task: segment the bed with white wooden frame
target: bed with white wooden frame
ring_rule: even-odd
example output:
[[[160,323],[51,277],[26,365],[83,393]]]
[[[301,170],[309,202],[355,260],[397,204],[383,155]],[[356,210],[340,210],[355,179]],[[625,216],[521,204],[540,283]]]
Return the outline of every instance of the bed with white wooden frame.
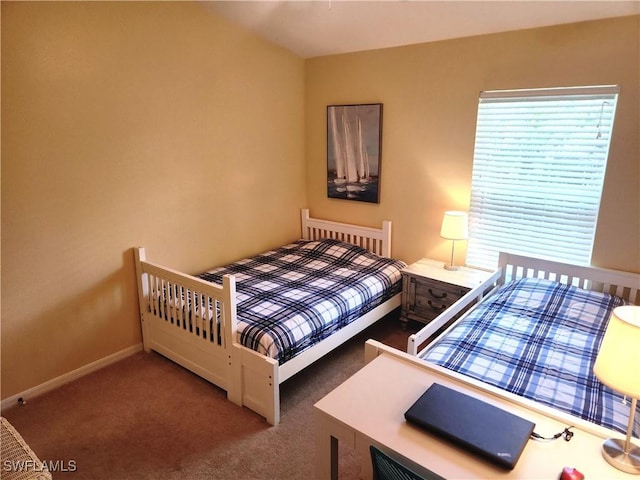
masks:
[[[409,337],[406,353],[372,340],[366,341],[364,358],[368,362],[383,352],[420,359],[428,362],[444,374],[515,402],[529,406],[549,416],[575,422],[589,428],[625,430],[628,417],[628,409],[621,394],[612,393],[621,397],[619,404],[606,425],[604,421],[587,420],[582,410],[569,415],[564,407],[556,403],[555,392],[550,400],[537,398],[538,391],[523,394],[509,391],[500,384],[490,384],[481,380],[495,368],[509,368],[513,363],[503,363],[499,360],[493,365],[486,356],[514,356],[515,364],[521,365],[522,344],[515,343],[514,352],[504,348],[507,344],[501,341],[510,337],[511,332],[505,333],[503,337],[495,337],[492,329],[490,334],[494,347],[488,348],[488,340],[470,330],[465,330],[463,335],[450,335],[457,326],[470,325],[464,321],[489,315],[485,305],[514,283],[528,282],[549,285],[556,283],[580,289],[615,296],[618,305],[623,302],[640,305],[640,274],[593,267],[573,265],[505,253],[499,255],[499,267],[487,280],[473,289],[421,330]],[[580,377],[574,377],[573,364],[564,363],[553,363],[553,370],[563,372],[563,381],[569,383],[582,381],[584,372],[588,367],[581,366]],[[575,356],[587,355],[593,359],[599,343],[593,342],[582,353],[582,346],[571,343],[569,348],[559,341],[559,335],[552,340],[557,343],[562,355],[568,350],[576,348]],[[527,362],[533,362],[544,375],[549,375],[546,362],[543,367],[539,362],[540,356],[528,352]],[[587,317],[586,312],[578,309],[582,300],[571,297],[571,308],[576,308],[577,321]],[[478,377],[468,375],[477,364],[473,358],[476,354],[483,362],[480,367],[489,373],[478,373]],[[532,384],[541,381],[536,377],[528,377],[529,369],[526,374],[519,374],[523,384]],[[544,388],[557,392],[558,385],[549,383],[551,378],[544,377]],[[563,401],[581,398],[582,391],[569,392]],[[432,363],[434,358],[433,352],[438,349],[443,352],[442,363]],[[534,310],[527,312],[533,324],[541,321],[538,313]],[[518,334],[529,335],[522,323],[513,323],[518,329]],[[469,346],[457,346],[455,351],[443,346],[444,341],[449,345],[462,342]],[[516,378],[499,371],[496,376],[505,375],[511,382]],[[570,332],[575,328],[573,324],[564,328],[563,333]],[[553,315],[548,315],[548,322],[556,322]],[[472,353],[478,349],[486,349],[483,354]],[[587,329],[585,322],[580,329],[580,334]],[[636,421],[636,431],[640,433],[640,423]],[[501,323],[501,328],[505,331],[510,329]],[[490,325],[498,315],[485,323]],[[594,318],[602,318],[603,313],[598,313]],[[595,394],[589,398],[594,403]],[[450,363],[455,366],[445,368]],[[589,380],[589,388],[594,388]],[[481,323],[472,323],[476,327]]]
[[[245,406],[263,416],[272,426],[280,422],[279,385],[401,305],[399,293],[303,352],[281,364],[275,360],[237,343],[236,280],[232,275],[225,275],[221,286],[146,260],[145,248],[136,247],[135,257],[144,351],[156,351],[225,390],[229,400],[240,406]],[[311,218],[307,209],[301,211],[302,240],[334,239],[356,245],[383,257],[391,257],[391,222],[384,221],[381,228],[372,228]],[[206,308],[189,309],[189,319],[182,318],[186,315],[184,308],[173,308],[169,316],[179,319],[175,324],[168,320],[166,312],[153,306],[158,304],[158,296],[165,295],[162,285],[169,285],[191,299],[205,298],[202,303],[212,305],[219,315],[219,324],[211,323],[211,310]],[[193,329],[177,327],[188,322],[198,327]],[[170,306],[173,301],[159,299]]]
[[[563,284],[572,285],[588,290],[613,294],[624,299],[633,304],[640,304],[640,274],[594,267],[569,264],[502,252],[499,256],[499,262],[498,269],[489,278],[469,292],[433,321],[418,332],[408,338],[407,352],[413,355],[419,355],[419,347],[462,311],[483,298],[495,288],[517,278],[532,277],[558,281]]]

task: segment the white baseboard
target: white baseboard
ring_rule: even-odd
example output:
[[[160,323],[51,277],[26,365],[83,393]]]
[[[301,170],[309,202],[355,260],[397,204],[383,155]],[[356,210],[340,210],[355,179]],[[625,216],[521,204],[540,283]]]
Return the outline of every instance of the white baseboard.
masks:
[[[79,368],[22,392],[2,400],[0,404],[0,409],[3,410],[12,406],[16,405],[20,398],[27,400],[43,394],[88,374],[101,369],[107,366],[132,355],[142,350],[142,342],[120,351]]]

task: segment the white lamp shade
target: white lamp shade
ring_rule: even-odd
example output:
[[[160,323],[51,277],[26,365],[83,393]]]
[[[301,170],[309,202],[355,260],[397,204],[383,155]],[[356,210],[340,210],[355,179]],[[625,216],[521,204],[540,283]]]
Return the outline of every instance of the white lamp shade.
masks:
[[[440,235],[443,238],[451,240],[463,240],[468,238],[468,217],[466,212],[456,211],[448,211],[444,213],[444,215]]]
[[[640,398],[640,306],[630,305],[615,308],[612,314],[594,365],[594,373],[602,383],[617,391],[633,398]]]

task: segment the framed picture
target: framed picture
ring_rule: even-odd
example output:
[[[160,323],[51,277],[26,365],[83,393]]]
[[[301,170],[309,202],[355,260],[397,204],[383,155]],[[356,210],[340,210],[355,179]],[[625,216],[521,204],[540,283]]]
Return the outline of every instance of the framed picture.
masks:
[[[379,192],[382,128],[382,104],[339,105],[327,105],[327,194],[329,198],[335,198],[375,203],[379,203]]]

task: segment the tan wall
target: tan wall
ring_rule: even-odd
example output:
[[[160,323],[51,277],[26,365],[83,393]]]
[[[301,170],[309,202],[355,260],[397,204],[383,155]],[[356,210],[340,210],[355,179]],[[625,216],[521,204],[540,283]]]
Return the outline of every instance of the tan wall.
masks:
[[[304,122],[304,61],[221,20],[207,10],[206,2],[43,2],[2,3],[2,399],[141,342],[131,247],[142,244],[152,259],[191,272],[268,248],[299,237],[299,209],[305,205]]]
[[[466,38],[404,47],[311,59],[306,63],[307,177],[309,207],[317,215],[341,220],[358,219],[368,225],[376,225],[383,219],[393,220],[394,255],[409,262],[425,256],[445,261],[450,253],[450,243],[438,237],[443,212],[448,209],[468,209],[478,94],[484,90],[607,84],[617,84],[621,87],[592,262],[599,266],[638,272],[640,268],[640,82],[640,16],[608,20]],[[376,205],[326,198],[326,108],[328,104],[383,103],[383,135],[380,204]],[[458,262],[463,262],[466,246],[463,241],[456,249]]]

